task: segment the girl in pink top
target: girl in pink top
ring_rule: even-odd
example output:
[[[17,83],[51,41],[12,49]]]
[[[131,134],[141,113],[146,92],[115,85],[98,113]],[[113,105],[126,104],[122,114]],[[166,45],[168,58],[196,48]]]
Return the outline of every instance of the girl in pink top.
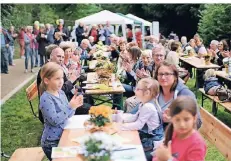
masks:
[[[170,109],[169,114],[171,118],[171,122],[168,126],[166,131],[164,145],[159,146],[156,151],[153,161],[204,161],[206,154],[206,145],[203,139],[200,135],[195,129],[196,122],[197,106],[196,102],[192,98],[184,96],[181,96],[174,100],[169,108]]]

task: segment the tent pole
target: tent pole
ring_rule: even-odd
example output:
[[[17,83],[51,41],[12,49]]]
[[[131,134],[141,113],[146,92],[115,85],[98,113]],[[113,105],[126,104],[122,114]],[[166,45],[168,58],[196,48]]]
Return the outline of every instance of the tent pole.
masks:
[[[116,36],[118,36],[119,26],[117,23],[115,26],[115,32]]]
[[[142,48],[146,47],[145,46],[144,41],[145,33],[144,29],[144,25],[143,22],[141,26],[142,28],[142,37],[141,35],[142,41]]]
[[[133,42],[136,42],[135,33],[135,24],[132,24],[132,28],[133,38]]]
[[[123,20],[122,27],[123,36],[126,40],[126,26],[124,21]]]

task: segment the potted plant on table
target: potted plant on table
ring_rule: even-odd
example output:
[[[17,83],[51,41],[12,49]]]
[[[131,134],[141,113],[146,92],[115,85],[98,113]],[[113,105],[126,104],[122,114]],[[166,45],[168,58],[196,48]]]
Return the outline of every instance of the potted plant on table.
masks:
[[[98,132],[87,136],[80,141],[80,144],[82,148],[81,157],[84,159],[82,160],[91,161],[110,161],[111,159],[111,155],[113,150],[117,148],[119,146],[118,141],[114,140],[111,135],[109,135],[103,132]]]
[[[210,65],[211,64],[210,60],[211,62],[211,54],[210,53],[206,53],[208,54],[204,55],[205,65]]]
[[[105,127],[111,124],[112,120],[111,121],[112,115],[112,111],[111,107],[105,106],[106,105],[101,105],[99,106],[92,106],[89,111],[90,117],[90,118],[86,123],[85,121],[85,126],[88,128],[91,133],[98,131],[105,131]]]

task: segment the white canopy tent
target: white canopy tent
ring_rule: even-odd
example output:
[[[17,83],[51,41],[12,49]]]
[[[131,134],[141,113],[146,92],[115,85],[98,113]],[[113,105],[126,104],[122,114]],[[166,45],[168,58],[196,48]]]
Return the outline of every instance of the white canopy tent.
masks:
[[[77,20],[75,22],[75,26],[77,27],[79,23],[80,22],[81,22],[87,25],[98,24],[106,24],[107,21],[111,22],[110,23],[110,24],[117,25],[122,25],[122,29],[123,35],[126,39],[126,24],[134,24],[134,21],[130,19],[123,17],[115,13],[111,12],[107,10],[104,10],[99,12],[88,16]],[[117,28],[116,30],[118,31]]]
[[[148,21],[143,19],[131,14],[127,14],[126,16],[134,19],[143,23],[144,26],[150,26],[151,28],[152,24],[152,23]]]

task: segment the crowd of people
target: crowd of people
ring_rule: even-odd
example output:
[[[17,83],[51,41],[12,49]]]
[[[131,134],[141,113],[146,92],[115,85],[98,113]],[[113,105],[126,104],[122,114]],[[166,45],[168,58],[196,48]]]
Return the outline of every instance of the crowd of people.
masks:
[[[185,85],[192,75],[192,70],[184,63],[182,68],[179,63],[179,56],[192,53],[201,58],[209,53],[212,55],[212,62],[218,64],[222,68],[223,64],[222,60],[226,57],[231,57],[231,53],[225,40],[219,41],[215,40],[211,41],[210,47],[206,48],[203,44],[202,38],[197,34],[188,42],[186,37],[182,36],[181,41],[172,39],[168,40],[152,35],[147,37],[148,42],[142,47],[140,41],[142,39],[137,38],[137,42],[132,40],[131,34],[128,28],[127,39],[115,35],[114,28],[108,21],[105,26],[101,25],[92,25],[91,30],[80,22],[78,27],[75,30],[76,37],[73,43],[69,30],[64,27],[64,21],[60,19],[56,29],[51,29],[49,24],[44,25],[37,22],[34,23],[34,30],[32,25],[22,29],[17,36],[11,28],[11,34],[7,34],[3,29],[3,36],[9,36],[8,40],[19,37],[21,49],[21,56],[25,55],[25,73],[28,69],[28,60],[31,59],[31,72],[35,66],[41,66],[37,79],[37,83],[39,87],[40,104],[39,109],[40,119],[44,124],[44,128],[41,141],[42,148],[50,161],[52,148],[57,146],[63,131],[66,120],[75,114],[87,114],[90,106],[94,105],[94,101],[90,102],[83,98],[81,86],[77,86],[77,81],[81,85],[82,81],[86,80],[86,72],[88,72],[88,61],[94,59],[93,54],[96,50],[96,44],[102,43],[106,45],[107,51],[111,53],[110,60],[116,63],[117,69],[116,76],[120,79],[125,90],[123,96],[127,97],[123,109],[125,112],[122,117],[123,123],[118,126],[123,130],[138,130],[145,153],[148,160],[159,161],[177,160],[181,161],[190,160],[196,160],[201,161],[205,159],[206,151],[206,147],[205,143],[197,131],[201,126],[202,123],[199,110],[194,93]],[[4,65],[8,64],[13,65],[13,61],[2,63],[2,72],[8,72]],[[123,108],[116,106],[119,100],[113,99],[113,108]],[[2,45],[1,52],[5,54],[5,50]],[[8,41],[4,41],[6,47]]]

